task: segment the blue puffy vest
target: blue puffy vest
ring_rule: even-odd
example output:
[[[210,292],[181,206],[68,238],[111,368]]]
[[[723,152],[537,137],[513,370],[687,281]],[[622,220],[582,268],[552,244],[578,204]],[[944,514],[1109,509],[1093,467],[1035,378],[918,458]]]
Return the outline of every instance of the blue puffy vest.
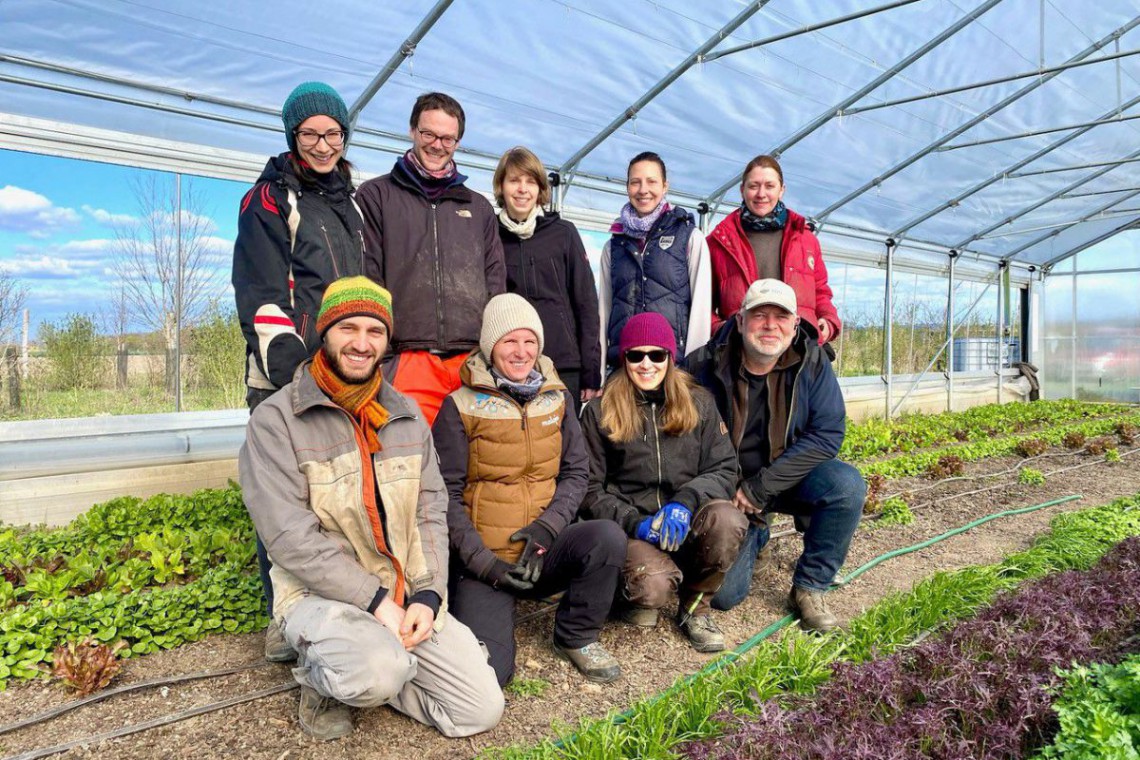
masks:
[[[639,252],[637,240],[623,234],[612,235],[610,243],[610,272],[612,300],[607,327],[607,363],[618,364],[620,333],[629,317],[648,311],[662,314],[673,328],[676,337],[678,358],[686,355],[686,340],[692,299],[689,279],[688,246],[694,223],[692,215],[682,207],[671,207],[657,222],[651,230],[643,253]]]

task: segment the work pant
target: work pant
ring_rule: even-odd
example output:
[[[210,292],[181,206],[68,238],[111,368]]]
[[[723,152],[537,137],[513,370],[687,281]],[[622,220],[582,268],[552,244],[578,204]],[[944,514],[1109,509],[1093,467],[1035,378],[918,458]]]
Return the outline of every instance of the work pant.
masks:
[[[403,351],[395,356],[384,368],[384,375],[396,389],[416,401],[428,426],[432,425],[445,398],[461,386],[459,371],[470,352],[462,352],[451,355],[440,355],[425,351]]]
[[[298,653],[299,658],[293,674],[298,683],[352,707],[372,707],[386,704],[449,737],[463,737],[489,730],[500,721],[505,699],[478,641],[468,628],[453,618],[446,619],[442,629],[408,652],[397,637],[366,610],[344,603],[309,595],[285,612],[283,631],[288,642]]]
[[[711,598],[720,589],[726,574],[737,557],[748,526],[748,519],[728,500],[714,500],[700,507],[693,518],[689,535],[677,551],[669,553],[648,542],[637,539],[629,539],[623,575],[625,599],[634,606],[653,609],[660,609],[679,592],[679,614],[700,615],[708,613]]]
[[[564,648],[577,649],[596,641],[604,624],[616,590],[622,565],[625,559],[626,539],[622,530],[613,521],[599,520],[572,524],[559,533],[545,556],[539,581],[525,597],[541,598],[565,591],[555,615],[553,639]],[[507,684],[514,675],[516,646],[514,637],[516,592],[495,587],[466,573],[462,568],[453,568],[451,573],[450,610],[453,616],[467,625],[490,652],[490,661],[500,685]]]
[[[255,532],[256,546],[256,553],[260,578],[264,597],[266,601],[267,616],[273,620],[273,590],[269,573],[271,566],[265,547],[260,537]],[[260,403],[270,397],[275,391],[247,387],[247,402],[251,414]]]
[[[798,526],[801,518],[808,518],[803,540],[804,549],[797,563],[792,580],[793,586],[810,590],[827,591],[846,558],[852,537],[861,519],[866,492],[866,484],[858,470],[846,463],[833,459],[820,463],[796,486],[776,497],[768,511],[796,516]],[[761,521],[750,525],[737,558],[712,602],[714,609],[725,610],[733,608],[746,598],[750,589],[756,558],[768,541],[769,533],[766,522]]]

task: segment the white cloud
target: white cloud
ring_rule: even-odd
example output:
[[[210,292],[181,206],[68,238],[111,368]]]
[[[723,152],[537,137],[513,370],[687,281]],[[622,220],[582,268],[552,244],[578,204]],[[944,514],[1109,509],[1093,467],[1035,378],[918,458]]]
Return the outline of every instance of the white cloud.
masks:
[[[15,275],[26,281],[49,279],[74,278],[97,274],[102,265],[98,262],[47,255],[16,257],[0,263],[0,269]]]
[[[81,221],[81,216],[72,208],[55,206],[46,196],[11,184],[0,188],[0,229],[24,232],[35,238],[44,238],[61,228],[76,225]]]
[[[101,208],[96,208],[85,204],[81,209],[97,222],[107,226],[131,226],[138,223],[138,218],[129,214],[119,214],[113,213]]]

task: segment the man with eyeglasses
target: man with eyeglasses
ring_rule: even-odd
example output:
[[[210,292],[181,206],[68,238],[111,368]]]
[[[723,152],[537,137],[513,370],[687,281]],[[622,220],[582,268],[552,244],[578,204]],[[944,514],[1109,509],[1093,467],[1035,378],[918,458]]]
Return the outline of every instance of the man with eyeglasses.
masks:
[[[488,299],[506,290],[506,272],[495,212],[487,200],[464,185],[466,177],[458,172],[453,156],[465,130],[465,114],[460,104],[448,95],[432,91],[417,98],[409,120],[412,148],[396,161],[391,173],[364,183],[356,194],[365,220],[366,274],[389,289],[403,310],[400,330],[393,337],[393,357],[383,371],[397,389],[416,400],[429,426],[433,422],[445,397],[460,387],[459,370],[466,355],[479,345],[482,314]]]
[[[839,623],[824,598],[845,559],[862,511],[867,486],[856,468],[836,458],[845,434],[845,404],[830,362],[815,337],[800,326],[795,291],[779,279],[760,279],[749,285],[740,309],[704,347],[686,358],[687,369],[713,394],[737,451],[739,482],[733,502],[751,521],[739,555],[711,603],[715,609],[728,610],[747,598],[757,556],[770,538],[765,515],[773,511],[792,515],[803,534],[804,549],[794,571],[788,605],[804,630],[826,632]]]

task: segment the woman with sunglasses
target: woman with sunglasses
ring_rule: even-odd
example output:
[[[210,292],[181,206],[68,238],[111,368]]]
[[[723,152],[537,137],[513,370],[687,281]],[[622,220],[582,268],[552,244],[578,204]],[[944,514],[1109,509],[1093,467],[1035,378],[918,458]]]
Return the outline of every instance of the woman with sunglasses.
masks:
[[[630,317],[643,312],[655,312],[664,316],[675,334],[678,356],[682,358],[704,346],[712,335],[712,285],[708,246],[690,211],[669,204],[665,197],[669,187],[664,161],[657,153],[643,152],[632,159],[627,168],[627,194],[629,199],[610,229],[611,237],[604,245],[600,259],[599,294],[603,351],[608,367],[619,367],[621,360],[617,348],[620,332]]]
[[[246,368],[247,402],[251,411],[278,389],[292,381],[295,369],[318,349],[321,342],[315,326],[324,290],[335,279],[363,274],[364,257],[363,222],[353,198],[351,164],[344,158],[349,132],[347,107],[337,92],[325,83],[307,82],[297,86],[283,104],[282,115],[288,150],[269,159],[257,182],[241,201],[232,270],[237,312],[246,343]],[[272,662],[288,661],[296,657],[274,622],[267,631],[265,657]],[[273,595],[268,576],[269,562],[259,539],[258,558],[271,622]]]
[[[787,208],[782,200],[785,190],[782,168],[774,156],[760,155],[751,160],[744,169],[740,189],[743,204],[715,227],[708,240],[713,276],[714,332],[735,315],[749,286],[758,279],[779,279],[791,286],[795,292],[799,316],[823,345],[832,341],[841,329],[819,243],[803,216]]]
[[[623,568],[624,621],[638,626],[655,627],[659,611],[679,592],[677,623],[698,652],[717,652],[725,647],[724,635],[713,620],[709,603],[735,559],[748,526],[746,517],[731,504],[736,482],[736,455],[711,395],[676,365],[676,343],[673,330],[663,315],[647,312],[632,316],[622,329],[617,347],[624,365],[609,376],[600,399],[585,405],[582,426],[590,457],[589,487],[581,510],[585,517],[617,521],[628,537],[627,559]]]

